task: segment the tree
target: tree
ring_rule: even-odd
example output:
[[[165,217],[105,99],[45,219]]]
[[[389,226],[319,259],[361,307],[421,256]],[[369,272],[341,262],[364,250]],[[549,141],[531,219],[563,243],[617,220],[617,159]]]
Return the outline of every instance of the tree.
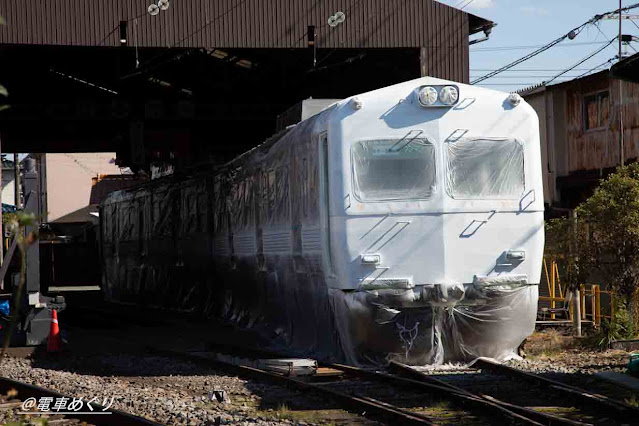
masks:
[[[577,209],[578,220],[589,228],[589,242],[579,250],[590,255],[589,263],[602,273],[614,290],[627,297],[635,293],[639,279],[639,164],[635,163],[629,166],[618,168],[616,172],[603,181],[592,196]]]
[[[553,253],[565,263],[564,279],[573,288],[595,276],[600,277],[623,299],[624,304],[628,305],[639,286],[639,164],[635,163],[621,168],[602,181],[592,196],[576,209],[576,218],[563,218],[549,221],[547,229],[549,252]],[[639,319],[637,307],[633,308],[635,320]]]

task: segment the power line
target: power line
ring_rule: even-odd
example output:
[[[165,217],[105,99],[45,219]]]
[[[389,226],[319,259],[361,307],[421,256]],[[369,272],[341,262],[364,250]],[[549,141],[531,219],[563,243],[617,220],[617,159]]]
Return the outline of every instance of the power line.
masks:
[[[120,24],[117,24],[106,36],[105,35],[97,45],[98,46],[100,46],[120,27]],[[149,13],[145,11],[132,18],[128,18],[122,22],[127,22],[134,21],[141,17],[148,14],[146,13]]]
[[[544,47],[544,45],[522,45],[520,46],[500,46],[485,48],[477,48],[469,50],[472,52],[476,52],[483,51],[481,52],[494,51],[501,51],[520,50],[538,48]],[[603,42],[582,42],[572,43],[565,45],[557,46],[560,47],[575,47],[589,45],[601,45],[606,43],[605,41]]]
[[[541,84],[538,82],[533,82],[535,83],[529,82],[525,82],[527,83],[521,82],[517,82],[519,83],[482,83],[479,85],[484,86],[531,86]]]
[[[555,75],[511,75],[509,76],[502,76],[499,78],[504,79],[511,79],[530,78],[548,78],[555,77]],[[576,78],[579,76],[577,75],[565,75],[560,78]]]
[[[546,72],[559,71],[563,71],[563,67],[562,69],[540,69],[542,68],[534,69],[530,68],[530,69],[505,70],[504,72]],[[470,71],[493,71],[497,69],[475,68],[471,68]],[[578,68],[574,70],[577,71],[584,71],[588,69],[586,68]]]
[[[101,46],[104,41],[106,41],[110,35],[114,33],[119,27],[119,24],[118,24],[105,36],[104,37],[97,45],[97,46]]]
[[[617,58],[615,56],[607,61],[594,67],[577,77],[577,78],[581,78],[585,76],[590,74],[591,72],[596,70],[612,62]]]
[[[604,32],[600,29],[599,24],[600,23],[595,23],[597,24],[593,24],[593,25],[604,38],[605,39],[608,41],[610,41],[610,40]]]
[[[543,83],[548,84],[558,78],[582,64],[596,55],[612,44],[617,38],[616,36],[614,39],[609,41],[605,46],[603,46],[592,53],[577,63],[573,66],[558,74],[550,80]]]
[[[464,9],[475,1],[476,0],[470,0],[470,1],[460,8],[460,10],[463,10]]]
[[[499,74],[504,71],[522,63],[542,53],[560,43],[567,38],[573,39],[588,25],[596,23],[605,16],[616,12],[620,13],[639,7],[639,3],[633,5],[607,12],[600,15],[596,15],[586,22],[574,28],[565,34],[542,47],[506,65],[495,71],[489,73],[475,80],[470,84],[476,84]]]
[[[472,85],[476,84],[493,77],[508,69],[526,61],[531,58],[540,54],[556,45],[564,40],[569,37],[569,34],[580,30],[583,28],[577,27],[576,29],[555,40],[539,49],[495,71],[489,73],[471,82]]]

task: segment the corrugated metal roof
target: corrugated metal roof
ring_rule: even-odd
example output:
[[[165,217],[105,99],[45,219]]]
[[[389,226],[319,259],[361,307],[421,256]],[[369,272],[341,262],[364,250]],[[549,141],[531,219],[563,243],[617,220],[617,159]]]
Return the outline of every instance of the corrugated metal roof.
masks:
[[[164,47],[168,46],[246,48],[306,48],[307,25],[316,25],[318,46],[331,48],[418,47],[441,50],[456,49],[462,44],[467,45],[469,35],[491,22],[432,0],[172,0],[168,9],[153,17],[146,11],[151,1],[131,0],[95,1],[73,0],[4,0],[0,6],[0,14],[6,18],[7,25],[0,27],[0,43],[23,44],[106,46],[119,46],[119,23],[126,20],[128,45]],[[345,12],[346,20],[335,28],[328,25],[328,19],[338,11]]]

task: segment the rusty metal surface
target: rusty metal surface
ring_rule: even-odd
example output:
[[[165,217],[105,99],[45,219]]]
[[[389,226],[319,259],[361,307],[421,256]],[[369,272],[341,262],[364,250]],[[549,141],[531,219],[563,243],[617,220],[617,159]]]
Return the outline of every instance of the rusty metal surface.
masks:
[[[376,0],[205,0],[171,1],[169,9],[153,17],[147,12],[148,2],[125,0],[102,2],[88,2],[80,0],[60,0],[44,2],[37,0],[5,0],[0,3],[0,15],[5,17],[8,25],[0,26],[0,44],[21,44],[96,46],[120,46],[119,33],[119,21],[127,21],[127,46],[150,47],[257,48],[303,48],[307,46],[306,34],[308,25],[316,25],[317,46],[321,48],[377,48],[406,47],[423,48],[422,63],[428,72],[436,71],[436,75],[466,82],[468,70],[468,36],[490,21],[431,0],[398,1]],[[346,20],[336,27],[328,26],[328,18],[340,10],[346,14]]]

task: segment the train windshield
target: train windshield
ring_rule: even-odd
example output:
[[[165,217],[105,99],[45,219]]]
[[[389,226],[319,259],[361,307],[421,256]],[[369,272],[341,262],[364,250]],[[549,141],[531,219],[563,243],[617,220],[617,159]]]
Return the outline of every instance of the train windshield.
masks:
[[[392,139],[361,141],[353,144],[352,151],[354,194],[362,202],[375,201],[425,199],[429,198],[435,188],[436,180],[436,164],[435,149],[433,145],[425,139],[418,139],[414,138],[409,140],[403,139]]]
[[[513,139],[464,139],[453,142],[447,143],[447,157],[448,169],[446,179],[446,189],[450,196],[457,199],[517,199],[524,192],[524,150],[521,142]]]

